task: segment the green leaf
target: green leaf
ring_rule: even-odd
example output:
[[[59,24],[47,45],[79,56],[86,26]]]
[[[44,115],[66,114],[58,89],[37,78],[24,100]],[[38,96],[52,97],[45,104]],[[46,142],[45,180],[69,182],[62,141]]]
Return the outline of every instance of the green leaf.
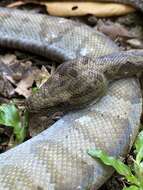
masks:
[[[32,93],[34,94],[40,89],[37,87],[33,87],[32,89]]]
[[[129,167],[119,160],[118,160],[113,157],[109,156],[104,152],[100,150],[90,150],[89,149],[88,154],[94,158],[98,158],[106,165],[111,166],[121,175],[125,176],[125,177],[131,184],[135,184],[137,185],[139,184],[138,180],[132,173]]]
[[[11,104],[7,105],[9,104],[2,104],[0,107],[0,123],[4,125],[11,126],[12,126],[18,123],[20,119],[19,115],[17,111],[17,107],[16,109],[15,105]]]
[[[142,160],[143,158],[143,131],[141,131],[138,136],[135,143],[136,153],[137,151],[136,161],[138,165]]]
[[[132,174],[130,168],[119,160],[118,160],[113,157],[109,156],[104,152],[100,150],[92,150],[88,151],[88,154],[93,157],[96,158],[100,158],[104,164],[111,166],[113,166],[119,174],[124,175],[130,175]]]
[[[140,164],[137,164],[135,160],[134,165],[134,169],[136,176],[137,177],[139,182],[140,182],[140,190],[143,190],[143,162],[140,162]]]
[[[23,142],[24,139],[26,135],[27,122],[23,127],[22,125],[20,116],[18,110],[14,104],[2,104],[0,107],[0,124],[8,126],[13,128],[14,134],[16,138],[17,143],[19,143]],[[27,121],[26,115],[24,117]]]
[[[136,186],[129,186],[131,187],[126,187],[122,189],[124,190],[141,190]]]

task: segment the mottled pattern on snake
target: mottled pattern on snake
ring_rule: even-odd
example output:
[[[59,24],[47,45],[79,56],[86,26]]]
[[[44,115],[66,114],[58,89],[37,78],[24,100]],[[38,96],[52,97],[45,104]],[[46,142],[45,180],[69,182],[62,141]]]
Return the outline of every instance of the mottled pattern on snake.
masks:
[[[60,66],[58,68],[51,78],[43,85],[39,91],[28,99],[27,103],[28,107],[31,112],[36,112],[44,110],[47,110],[48,113],[52,112],[61,111],[65,112],[71,110],[74,108],[80,108],[86,106],[94,100],[94,102],[104,95],[107,91],[108,83],[116,79],[129,77],[134,76],[138,73],[142,72],[143,68],[143,50],[135,50],[133,51],[129,51],[117,53],[114,53],[96,58],[83,57],[70,61],[64,63]]]
[[[0,190],[37,190],[41,189],[46,190],[83,190],[89,187],[96,190],[109,178],[113,171],[109,168],[104,166],[96,160],[94,160],[86,154],[87,149],[96,147],[104,150],[113,156],[123,156],[131,147],[139,127],[139,120],[142,108],[141,99],[141,94],[138,82],[134,79],[129,79],[125,80],[122,80],[112,84],[109,89],[107,95],[102,98],[100,102],[83,110],[70,113],[62,118],[51,127],[39,135],[17,147],[1,155],[0,156]]]
[[[140,88],[137,80],[132,78],[124,80],[119,80],[110,85],[106,95],[97,103],[84,109],[77,111],[73,111],[65,116],[51,127],[39,135],[17,147],[5,153],[0,155],[0,190],[63,190],[82,190],[88,188],[96,190],[107,180],[112,173],[111,168],[103,166],[98,160],[94,160],[86,154],[87,148],[101,148],[111,155],[118,157],[123,156],[127,153],[132,145],[139,128],[140,117],[142,104]],[[93,57],[94,62],[98,56],[110,54],[119,51],[117,46],[105,36],[84,25],[60,18],[50,17],[39,15],[34,15],[15,10],[11,11],[7,9],[0,9],[0,45],[3,47],[11,47],[36,53],[61,61],[66,61],[81,56]],[[46,34],[40,29],[44,28]],[[26,24],[22,24],[24,20]]]

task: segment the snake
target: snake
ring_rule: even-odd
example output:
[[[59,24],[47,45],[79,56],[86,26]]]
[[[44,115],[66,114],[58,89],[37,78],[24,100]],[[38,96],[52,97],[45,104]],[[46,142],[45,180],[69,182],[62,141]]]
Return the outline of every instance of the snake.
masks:
[[[98,159],[93,159],[87,154],[87,150],[93,148],[98,148],[117,158],[126,156],[132,146],[139,129],[140,117],[142,110],[142,97],[139,82],[135,75],[142,70],[143,50],[121,51],[115,43],[106,36],[86,25],[66,19],[40,14],[34,14],[19,10],[3,8],[0,8],[0,47],[17,49],[37,54],[59,62],[63,62],[45,84],[38,91],[25,101],[26,107],[32,114],[43,113],[52,113],[58,110],[65,111],[65,115],[53,125],[38,135],[16,147],[0,155],[0,190],[82,190],[86,189],[95,190],[100,188],[103,183],[113,174],[114,170],[111,168],[102,164]],[[127,0],[121,2],[135,6],[143,11],[143,5],[142,1],[135,1]]]

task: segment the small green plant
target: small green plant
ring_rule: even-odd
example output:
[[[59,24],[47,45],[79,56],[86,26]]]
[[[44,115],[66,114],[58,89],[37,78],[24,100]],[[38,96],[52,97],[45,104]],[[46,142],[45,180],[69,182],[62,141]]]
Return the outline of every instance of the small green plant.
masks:
[[[103,151],[101,150],[88,150],[87,152],[91,157],[100,159],[105,165],[111,166],[121,175],[126,179],[130,186],[128,187],[124,187],[123,190],[143,190],[143,131],[141,131],[137,138],[136,142],[135,143],[135,150],[136,156],[135,161],[133,158],[133,167],[130,167],[123,163],[123,162],[108,155]]]
[[[28,124],[28,113],[26,112],[24,112],[23,122],[20,116],[19,111],[14,104],[2,104],[0,107],[0,124],[14,128],[13,129],[13,133],[15,137],[15,144],[17,144],[23,142],[23,140],[24,140],[26,136],[26,132]]]
[[[33,94],[37,92],[39,89],[38,87],[34,87],[33,86],[32,91]]]

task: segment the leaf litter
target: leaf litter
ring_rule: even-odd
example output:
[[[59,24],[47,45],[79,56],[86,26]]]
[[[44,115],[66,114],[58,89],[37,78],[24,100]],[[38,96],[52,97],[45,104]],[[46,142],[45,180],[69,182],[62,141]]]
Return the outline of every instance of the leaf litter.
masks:
[[[0,94],[2,98],[0,100],[1,103],[5,103],[6,102],[7,104],[1,104],[0,110],[0,152],[2,152],[8,149],[14,145],[24,141],[29,135],[28,130],[28,126],[23,128],[21,120],[23,116],[20,114],[21,115],[17,115],[21,112],[21,105],[19,104],[23,104],[24,99],[30,97],[33,92],[33,88],[39,88],[47,81],[51,74],[49,72],[49,66],[47,69],[45,65],[41,66],[41,63],[39,67],[32,64],[30,60],[31,57],[29,55],[28,61],[25,57],[17,52],[11,53],[11,54],[6,52],[4,55],[0,55]],[[20,107],[20,109],[13,104],[10,103],[15,101],[16,105]],[[17,58],[17,57],[21,56],[24,59]],[[10,133],[7,133],[7,132],[10,127]],[[44,61],[41,60],[43,64]],[[19,101],[21,103],[16,103]],[[12,120],[13,117],[13,122]]]

